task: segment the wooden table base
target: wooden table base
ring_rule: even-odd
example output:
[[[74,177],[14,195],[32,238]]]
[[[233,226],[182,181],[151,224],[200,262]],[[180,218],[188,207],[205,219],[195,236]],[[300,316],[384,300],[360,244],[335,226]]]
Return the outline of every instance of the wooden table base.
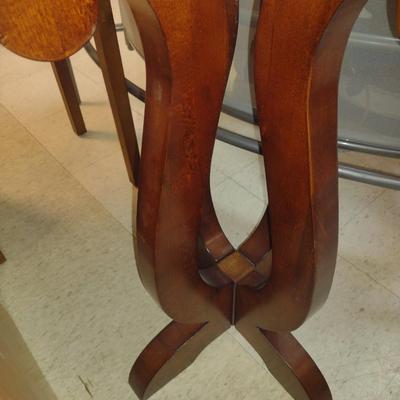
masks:
[[[129,382],[139,399],[147,399],[175,377],[186,368],[193,363],[202,350],[229,328],[230,324],[214,324],[210,323],[198,324],[183,324],[173,321],[151,341],[139,356],[134,364],[129,377]],[[295,400],[331,400],[332,396],[328,384],[315,363],[309,355],[290,333],[279,333],[266,331],[243,321],[234,324],[238,330],[254,348],[261,357],[272,374]]]
[[[351,28],[366,0],[346,0],[262,1],[254,46],[254,73],[257,107],[265,166],[269,202],[265,214],[250,236],[238,249],[234,249],[222,230],[215,213],[210,192],[210,166],[221,107],[234,50],[238,23],[238,1],[184,0],[178,2],[162,0],[128,0],[140,33],[145,56],[147,76],[146,105],[137,207],[136,262],[143,285],[173,321],[146,347],[135,362],[130,375],[130,384],[140,399],[148,398],[188,366],[206,346],[233,324],[260,355],[271,372],[295,400],[332,400],[328,385],[315,363],[290,333],[302,325],[307,318],[325,302],[332,283],[337,253],[338,224],[337,151],[337,95],[341,61]]]

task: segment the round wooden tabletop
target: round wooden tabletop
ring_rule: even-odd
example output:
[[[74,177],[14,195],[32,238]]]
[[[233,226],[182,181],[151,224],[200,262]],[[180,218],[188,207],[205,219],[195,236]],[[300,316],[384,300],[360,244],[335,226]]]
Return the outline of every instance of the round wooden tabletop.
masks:
[[[43,61],[57,61],[70,56],[80,49],[90,38],[94,32],[97,19],[98,7],[96,0],[3,0],[0,3],[0,41],[7,49],[27,58]]]

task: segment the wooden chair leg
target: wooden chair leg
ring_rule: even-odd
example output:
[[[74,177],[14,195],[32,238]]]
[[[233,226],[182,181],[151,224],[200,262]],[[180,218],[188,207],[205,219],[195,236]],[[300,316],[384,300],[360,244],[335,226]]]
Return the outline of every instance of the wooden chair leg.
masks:
[[[139,153],[137,141],[128,95],[121,58],[110,1],[108,0],[99,0],[99,6],[100,14],[98,20],[97,28],[94,37],[101,67],[115,123],[127,170],[130,181],[136,186],[138,182],[139,164]]]
[[[277,333],[264,330],[251,325],[244,320],[236,323],[236,328],[254,348],[264,361],[268,369],[271,373],[295,400],[332,400],[332,395],[325,379],[315,363],[309,355],[290,333]]]
[[[397,32],[397,36],[400,37],[400,0],[397,0],[396,5],[396,22]]]
[[[174,378],[181,372],[193,363],[202,350],[229,328],[229,324],[216,323],[208,322],[200,324],[183,324],[173,321],[153,339],[143,351],[137,359],[130,373],[129,382],[139,399],[147,399],[153,394]]]
[[[69,58],[61,61],[52,62],[52,67],[67,111],[70,122],[74,131],[77,135],[81,135],[86,132],[86,128],[80,108],[80,99]]]
[[[4,263],[6,260],[6,259],[3,253],[0,251],[0,264]]]
[[[81,105],[82,101],[80,95],[80,94],[76,80],[75,76],[70,59],[67,59],[67,63],[70,70],[70,74],[75,92],[75,94],[78,104]]]

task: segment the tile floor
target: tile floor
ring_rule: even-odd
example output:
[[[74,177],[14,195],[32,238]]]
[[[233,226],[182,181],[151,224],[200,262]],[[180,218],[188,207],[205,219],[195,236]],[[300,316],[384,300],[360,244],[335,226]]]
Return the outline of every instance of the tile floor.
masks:
[[[141,287],[135,268],[131,239],[131,194],[100,72],[82,50],[72,59],[83,102],[82,108],[89,133],[79,138],[72,133],[49,64],[22,60],[0,47],[0,245],[9,260],[0,267],[0,302],[10,313],[51,386],[60,400],[94,399],[99,400],[127,400],[136,398],[127,384],[127,376],[133,361],[149,339],[167,323],[167,319]],[[295,334],[321,367],[337,400],[399,400],[400,393],[400,193],[352,182],[340,180],[340,248],[334,285],[328,303]],[[268,373],[257,356],[232,329],[206,349],[193,366],[157,394],[154,399],[235,399],[245,400],[267,398],[274,400],[289,398]],[[217,142],[213,164],[212,187],[216,206],[222,225],[234,243],[238,244],[254,226],[264,209],[266,195],[262,185],[263,174],[259,157]],[[143,66],[134,54],[127,52],[121,38],[125,67],[129,77],[143,84],[145,80]],[[143,120],[143,104],[133,99],[131,105],[139,136]],[[381,167],[400,171],[399,161],[387,161],[377,158],[374,162]],[[344,153],[340,156],[347,161],[365,162],[363,156]],[[224,126],[235,124],[228,118],[224,118]]]

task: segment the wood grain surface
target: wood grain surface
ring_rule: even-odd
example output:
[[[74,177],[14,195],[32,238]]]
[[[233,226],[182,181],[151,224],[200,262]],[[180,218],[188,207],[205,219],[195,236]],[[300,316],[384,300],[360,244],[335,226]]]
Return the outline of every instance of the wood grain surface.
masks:
[[[400,39],[400,0],[397,0],[396,7],[396,13],[397,31],[397,35]]]
[[[44,61],[56,61],[64,59],[78,51],[90,38],[94,32],[97,18],[97,0],[1,0],[0,5],[0,42],[12,51],[27,58]]]
[[[291,331],[298,328],[310,314],[319,308],[326,300],[332,283],[337,253],[338,227],[337,116],[338,81],[345,47],[353,24],[366,0],[309,0],[300,2],[272,0],[262,2],[255,41],[255,82],[257,106],[268,190],[268,231],[264,234],[270,236],[272,256],[271,274],[265,287],[257,292],[245,287],[239,287],[237,295],[237,319],[253,319],[253,325],[275,331]]]
[[[131,5],[141,33],[146,62],[147,80],[146,105],[137,214],[137,228],[136,257],[141,279],[148,290],[169,316],[178,321],[188,323],[202,323],[208,321],[213,314],[227,316],[231,309],[231,290],[210,288],[199,276],[197,262],[199,233],[202,228],[203,213],[208,214],[208,219],[216,221],[211,215],[214,209],[210,206],[209,179],[212,153],[221,106],[233,54],[236,32],[232,27],[237,17],[238,6],[236,1],[201,2],[190,0],[177,2],[170,0],[153,0],[147,1],[131,0]]]
[[[237,1],[153,0],[146,1],[129,0],[140,30],[146,62],[147,81],[145,118],[140,171],[137,216],[136,260],[142,282],[153,297],[174,321],[150,343],[135,362],[129,381],[139,398],[147,398],[190,364],[202,349],[230,326],[234,283],[216,268],[218,259],[209,256],[207,245],[215,245],[221,258],[232,252],[233,248],[224,236],[215,215],[211,200],[209,183],[211,159],[220,110],[234,50],[238,12]],[[198,258],[202,260],[202,277],[199,273]]]
[[[80,106],[80,97],[74,76],[70,60],[69,58],[63,60],[52,62],[52,68],[68,115],[73,131],[79,136],[87,132]]]
[[[215,214],[209,188],[210,165],[217,124],[236,37],[238,5],[236,1],[186,0],[177,3],[171,0],[128,0],[141,36],[147,71],[147,93],[137,213],[137,236],[135,250],[140,276],[147,290],[173,320],[145,349],[134,364],[129,381],[140,398],[147,398],[185,368],[210,341],[227,328],[228,321],[235,326],[256,350],[277,379],[295,400],[332,400],[331,392],[317,365],[290,333],[299,326],[324,303],[331,287],[337,255],[338,222],[337,129],[337,99],[340,68],[348,36],[365,0],[346,0],[262,1],[255,45],[255,74],[256,96],[266,173],[269,203],[264,216],[254,231],[236,251],[228,241]]]

